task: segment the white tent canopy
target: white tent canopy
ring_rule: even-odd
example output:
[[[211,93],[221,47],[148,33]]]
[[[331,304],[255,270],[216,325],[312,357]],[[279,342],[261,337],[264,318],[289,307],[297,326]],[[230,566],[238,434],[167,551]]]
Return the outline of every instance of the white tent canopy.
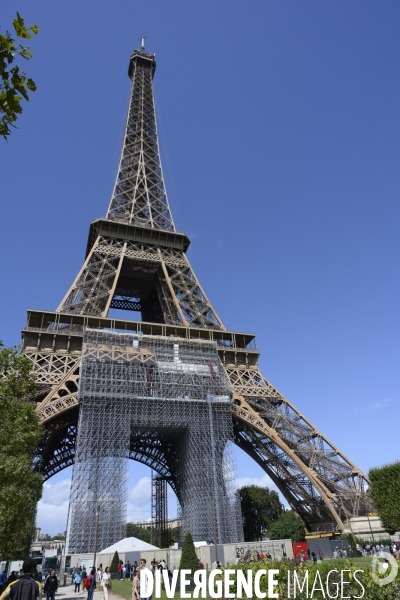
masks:
[[[157,550],[158,548],[139,539],[134,537],[127,537],[114,544],[107,548],[101,551],[100,554],[108,554],[116,551],[119,553],[124,553],[134,551]]]

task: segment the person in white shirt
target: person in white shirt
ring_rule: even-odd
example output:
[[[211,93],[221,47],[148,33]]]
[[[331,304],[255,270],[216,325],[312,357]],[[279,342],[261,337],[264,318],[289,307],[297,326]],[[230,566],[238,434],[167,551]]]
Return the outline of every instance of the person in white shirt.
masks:
[[[109,567],[106,567],[105,570],[102,575],[101,583],[103,587],[104,593],[103,599],[101,600],[108,600],[108,593],[111,589],[111,575],[109,572]]]

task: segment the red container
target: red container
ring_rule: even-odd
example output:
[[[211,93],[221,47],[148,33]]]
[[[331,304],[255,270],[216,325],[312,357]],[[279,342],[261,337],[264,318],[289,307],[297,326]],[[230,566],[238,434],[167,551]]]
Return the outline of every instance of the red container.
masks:
[[[292,543],[292,545],[294,557],[300,559],[303,554],[304,561],[309,559],[308,550],[308,546],[307,542],[294,542],[296,543]]]

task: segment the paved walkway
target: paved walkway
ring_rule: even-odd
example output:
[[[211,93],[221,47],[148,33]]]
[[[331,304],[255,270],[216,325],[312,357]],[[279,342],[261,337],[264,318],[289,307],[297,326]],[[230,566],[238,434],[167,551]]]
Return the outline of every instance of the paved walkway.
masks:
[[[60,586],[55,596],[55,600],[87,600],[87,591],[81,589],[80,593],[74,593],[75,585],[67,585],[65,586]],[[102,600],[103,596],[103,588],[101,587],[95,590],[93,600]],[[121,600],[121,596],[119,596],[113,593],[109,592],[108,596],[109,600]]]

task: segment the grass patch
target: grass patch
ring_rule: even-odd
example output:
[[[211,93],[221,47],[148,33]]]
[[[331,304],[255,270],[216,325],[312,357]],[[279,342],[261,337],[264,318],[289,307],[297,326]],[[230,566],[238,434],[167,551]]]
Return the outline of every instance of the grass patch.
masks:
[[[119,581],[112,579],[112,588],[111,592],[128,599],[131,600],[132,596],[132,581],[127,579]],[[168,600],[166,595],[165,590],[161,590],[161,600]],[[174,596],[176,600],[180,599],[180,593],[176,592]],[[153,594],[153,598],[155,598],[154,593]]]
[[[114,593],[119,595],[123,597],[131,599],[132,597],[132,581],[127,579],[119,581],[115,579],[112,579],[112,588],[111,593]]]
[[[367,572],[369,571],[371,567],[372,557],[362,556],[364,557],[349,558],[350,562],[357,566],[357,568],[361,569]]]

